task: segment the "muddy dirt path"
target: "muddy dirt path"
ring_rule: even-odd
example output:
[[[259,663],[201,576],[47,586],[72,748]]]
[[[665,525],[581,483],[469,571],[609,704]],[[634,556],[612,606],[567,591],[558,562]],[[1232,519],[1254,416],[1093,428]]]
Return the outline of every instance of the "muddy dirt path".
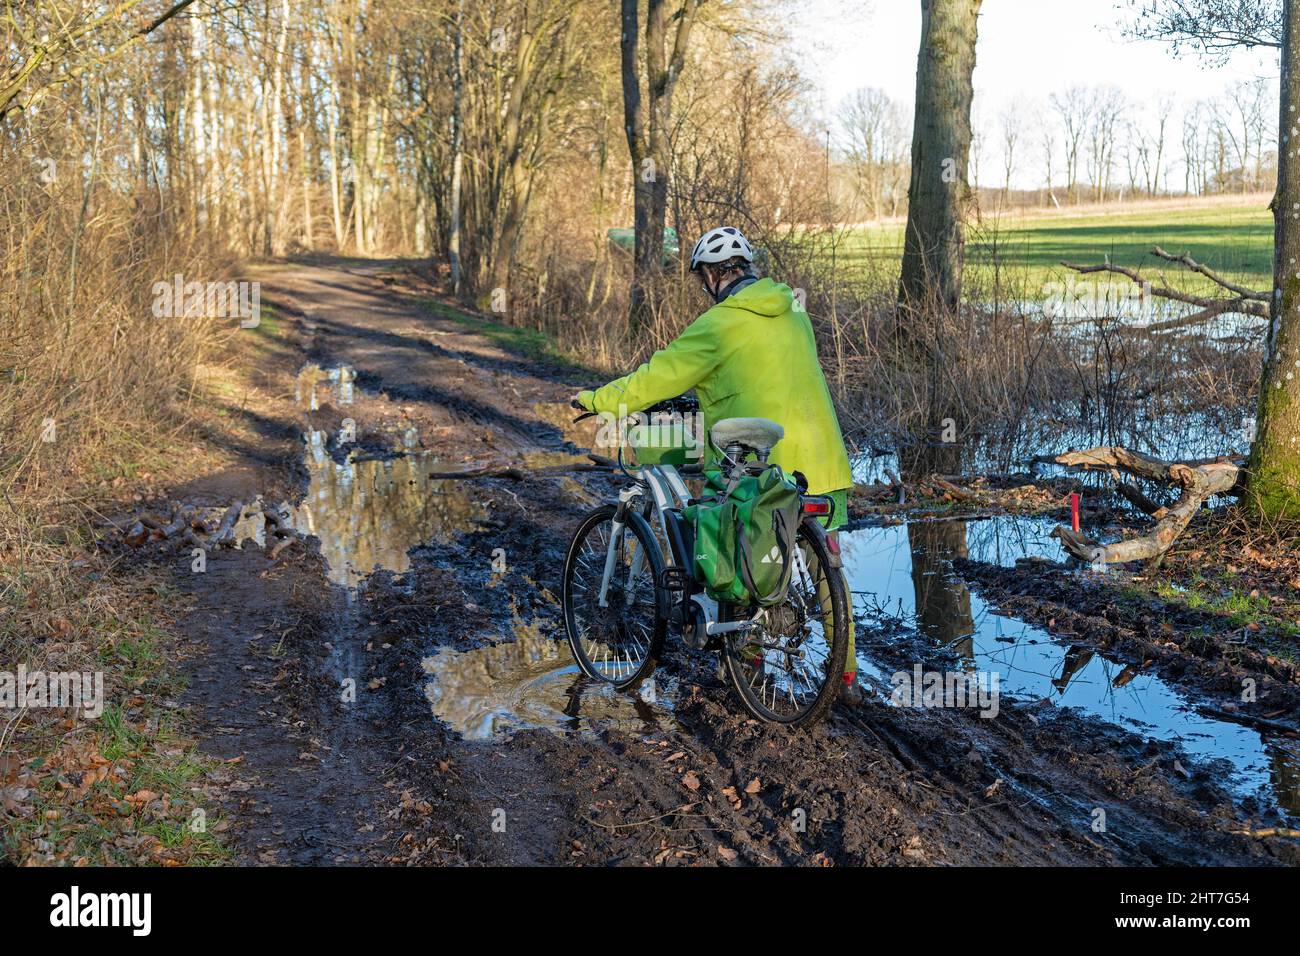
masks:
[[[1004,702],[995,720],[969,710],[886,707],[880,695],[858,708],[839,707],[827,724],[794,736],[747,719],[715,673],[713,659],[672,644],[651,696],[611,695],[578,679],[563,647],[556,594],[566,538],[586,507],[617,488],[608,476],[540,475],[447,482],[429,474],[491,463],[531,465],[577,453],[562,430],[563,402],[583,376],[517,355],[421,303],[433,295],[412,277],[378,263],[338,262],[287,265],[257,277],[281,318],[280,341],[258,369],[270,399],[244,411],[262,438],[241,448],[243,465],[172,493],[186,502],[287,501],[295,526],[315,536],[271,560],[257,547],[215,552],[204,575],[164,561],[158,567],[195,605],[179,630],[194,654],[188,704],[207,750],[228,762],[213,790],[241,862],[314,863],[719,864],[1221,864],[1298,862],[1292,843],[1233,835],[1251,823],[1214,777],[1174,746],[1040,702]]]

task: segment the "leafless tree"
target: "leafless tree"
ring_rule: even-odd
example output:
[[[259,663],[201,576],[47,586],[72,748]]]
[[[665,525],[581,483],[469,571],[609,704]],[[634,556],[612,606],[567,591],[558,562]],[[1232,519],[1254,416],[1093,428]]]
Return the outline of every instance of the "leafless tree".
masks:
[[[886,208],[896,211],[906,168],[907,126],[900,108],[883,90],[876,88],[862,88],[849,95],[841,105],[838,114],[845,156],[854,178],[854,185],[871,218],[879,218]]]
[[[1100,201],[1105,198],[1110,187],[1114,165],[1117,134],[1127,102],[1122,92],[1117,87],[1098,87],[1091,94],[1092,107],[1088,113],[1087,134],[1087,170],[1092,183],[1095,200]]]
[[[1064,139],[1065,170],[1067,195],[1070,200],[1078,202],[1079,168],[1082,150],[1095,107],[1093,90],[1079,86],[1074,86],[1062,92],[1050,94],[1049,101],[1060,120]]]
[[[1009,196],[1013,172],[1017,158],[1016,152],[1023,135],[1025,104],[1017,99],[1008,104],[999,114],[1004,173],[1003,194],[1004,200]]]
[[[625,129],[634,177],[635,243],[635,269],[631,307],[631,322],[642,327],[649,321],[647,290],[652,276],[662,270],[670,159],[669,133],[672,117],[673,96],[684,67],[690,39],[703,0],[684,0],[670,12],[662,0],[648,0],[643,28],[637,0],[621,0],[621,60]],[[667,45],[670,28],[673,34],[672,45]]]

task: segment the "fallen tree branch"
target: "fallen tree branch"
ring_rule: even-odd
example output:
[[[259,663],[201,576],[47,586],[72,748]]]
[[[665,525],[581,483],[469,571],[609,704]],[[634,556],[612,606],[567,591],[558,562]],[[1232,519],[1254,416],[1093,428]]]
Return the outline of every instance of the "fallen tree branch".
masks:
[[[1196,324],[1225,313],[1234,312],[1267,319],[1269,315],[1269,292],[1250,289],[1226,279],[1187,255],[1174,256],[1155,245],[1151,254],[1166,261],[1176,263],[1209,279],[1222,288],[1235,294],[1231,297],[1211,297],[1192,294],[1167,286],[1157,286],[1144,279],[1137,270],[1113,264],[1108,260],[1100,264],[1084,265],[1062,260],[1061,265],[1081,275],[1102,272],[1123,276],[1142,288],[1145,293],[1156,297],[1197,306],[1200,310],[1190,315],[1151,324],[1148,331],[1167,331]]]
[[[1182,265],[1192,271],[1202,275],[1241,298],[1262,302],[1267,304],[1269,300],[1269,293],[1252,289],[1225,279],[1206,266],[1195,261],[1189,255],[1173,256],[1158,245],[1152,249],[1152,254],[1159,258]]]
[[[1115,473],[1123,471],[1141,478],[1179,485],[1182,491],[1177,501],[1167,509],[1158,509],[1152,514],[1159,517],[1152,531],[1141,537],[1104,545],[1067,527],[1059,527],[1052,532],[1068,553],[1084,561],[1109,564],[1158,558],[1165,553],[1179,534],[1186,528],[1204,501],[1212,495],[1234,493],[1238,488],[1241,477],[1240,459],[1224,456],[1214,459],[1185,462],[1169,462],[1118,446],[1101,446],[1086,450],[1067,452],[1050,458],[1051,462],[1069,467],[1087,469],[1102,468]]]
[[[1149,515],[1158,519],[1164,516],[1167,509],[1155,502],[1146,495],[1134,484],[1123,480],[1118,469],[1112,469],[1111,474],[1118,492],[1133,505]]]

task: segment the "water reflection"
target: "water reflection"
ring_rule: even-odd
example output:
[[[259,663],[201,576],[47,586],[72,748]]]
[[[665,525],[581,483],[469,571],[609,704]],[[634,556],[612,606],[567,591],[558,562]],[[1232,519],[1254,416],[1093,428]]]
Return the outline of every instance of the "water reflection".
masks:
[[[975,628],[971,607],[971,595],[965,583],[950,574],[950,563],[953,557],[967,557],[966,524],[961,522],[914,522],[906,526],[910,551],[915,613],[918,629],[941,644],[950,646],[967,662],[973,664],[974,651],[973,636]]]
[[[1143,409],[1126,409],[1117,421],[1106,421],[1097,408],[1081,418],[1078,409],[1055,416],[1041,413],[1025,424],[1011,443],[999,436],[961,443],[959,463],[935,469],[942,473],[991,474],[1023,470],[1045,475],[1063,474],[1065,469],[1030,461],[1035,455],[1116,443],[1168,459],[1191,459],[1250,451],[1245,423],[1252,413],[1249,408],[1217,408],[1198,410],[1180,410],[1166,414],[1150,414]],[[893,446],[893,440],[883,435],[876,439],[877,447],[856,454],[849,459],[855,484],[887,483],[889,473],[899,474],[903,462],[897,452],[882,446]]]
[[[293,525],[300,533],[318,536],[332,582],[354,588],[377,567],[401,573],[409,569],[408,549],[430,541],[447,541],[472,527],[481,510],[462,482],[432,479],[428,476],[439,467],[430,454],[415,452],[384,460],[348,458],[339,463],[327,453],[323,432],[310,432],[305,463],[310,475],[308,492],[293,513]]]
[[[534,625],[517,625],[514,640],[464,652],[445,647],[423,661],[423,668],[432,678],[424,690],[435,715],[467,739],[482,740],[503,739],[526,727],[593,733],[610,726],[634,732],[651,731],[673,723],[672,700],[676,686],[659,678],[645,683],[637,692],[619,693],[606,683],[591,681],[580,673],[565,643],[553,638]]]
[[[953,572],[950,562],[958,556],[1010,567],[1020,557],[1059,557],[1059,547],[1049,536],[1052,520],[1005,517],[987,521],[915,522],[906,526],[861,529],[842,534],[841,546],[859,620],[878,635],[890,633],[889,624],[900,618],[930,639],[957,652],[964,668],[998,673],[1002,692],[1023,699],[1049,698],[1151,737],[1179,741],[1192,756],[1205,760],[1227,758],[1236,770],[1230,782],[1241,794],[1256,793],[1294,814],[1300,806],[1300,754],[1295,741],[1261,736],[1256,730],[1199,715],[1189,701],[1152,673],[1134,665],[1112,661],[1088,646],[1059,644],[1045,631],[994,611]],[[888,670],[868,659],[872,642],[869,629],[859,639],[859,664],[865,672],[888,681]]]
[[[341,366],[323,370],[319,365],[309,364],[301,369],[298,375],[296,390],[296,400],[300,408],[311,410],[317,410],[323,402],[335,405],[348,405],[353,403],[355,394],[354,383],[356,376],[355,370],[348,366]]]

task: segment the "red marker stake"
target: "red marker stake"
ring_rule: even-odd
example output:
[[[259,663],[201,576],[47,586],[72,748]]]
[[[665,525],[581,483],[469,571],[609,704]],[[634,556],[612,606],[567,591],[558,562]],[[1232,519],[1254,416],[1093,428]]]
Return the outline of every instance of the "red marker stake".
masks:
[[[1076,533],[1080,531],[1080,496],[1078,492],[1070,493],[1070,504],[1071,510],[1072,530]]]

